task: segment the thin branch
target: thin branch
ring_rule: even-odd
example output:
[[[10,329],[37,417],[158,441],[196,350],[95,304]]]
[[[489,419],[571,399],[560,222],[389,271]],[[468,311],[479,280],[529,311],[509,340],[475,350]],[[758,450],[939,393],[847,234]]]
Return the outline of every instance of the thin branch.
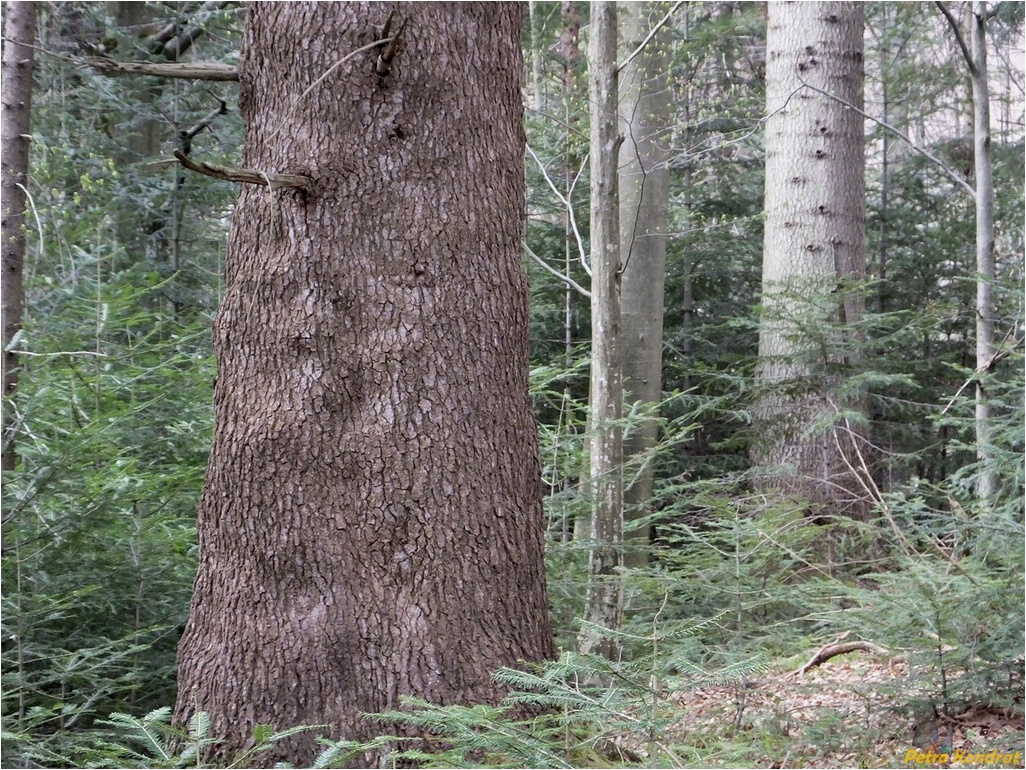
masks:
[[[568,199],[561,193],[552,180],[540,159],[528,144],[526,150],[536,162],[547,184],[563,205],[568,213],[568,217],[577,242],[580,260],[585,271],[590,279],[592,272],[585,254],[582,237],[574,215],[573,207]]]
[[[564,120],[542,110],[528,106],[527,105],[526,110],[546,118],[563,127],[572,133],[585,140],[589,139],[588,135],[580,131]]]
[[[219,102],[219,106],[213,110],[205,117],[196,124],[190,128],[180,132],[180,136],[183,146],[183,151],[188,155],[188,148],[191,142],[200,132],[206,128],[219,116],[227,113],[227,103],[215,95],[214,98]]]
[[[624,69],[644,48],[671,17],[687,0],[678,0],[665,16],[655,25],[646,37],[641,43],[617,68],[618,73]]]
[[[45,258],[45,246],[43,226],[31,192],[22,184],[16,182],[16,186],[26,195],[36,223],[38,236],[37,252],[40,257]]]
[[[964,179],[930,152],[920,147],[898,129],[868,113],[847,101],[829,92],[801,80],[804,87],[819,93],[857,112],[865,118],[890,131],[908,145],[911,149],[927,158],[942,170],[948,176],[975,199],[976,193],[975,189]]]
[[[888,521],[902,546],[906,555],[911,555],[913,551],[908,541],[901,532],[894,518],[890,507],[886,502],[869,469],[864,455],[858,445],[859,437],[852,429],[849,420],[844,417],[845,429],[852,441],[852,447],[861,467],[862,473],[857,472],[843,451],[837,435],[837,427],[831,432],[840,457],[848,468],[858,479],[864,490],[868,492]],[[978,582],[957,561],[952,553],[945,553],[933,538],[927,535],[923,538],[940,556],[946,560],[973,585],[979,587]],[[830,404],[839,415],[839,408],[830,400]],[[913,527],[919,529],[918,525],[912,522]]]
[[[183,8],[178,9],[177,18],[172,21],[161,26],[161,22],[158,20],[145,24],[122,27],[124,31],[135,33],[139,37],[148,37],[151,52],[155,54],[166,44],[179,34],[183,27],[182,17],[194,14],[202,8],[204,4],[194,2]]]
[[[366,51],[394,41],[399,36],[397,35],[372,42],[354,50],[335,63],[316,79],[300,96],[279,125],[268,137],[268,141],[277,135],[294,115],[299,106],[307,96],[339,67],[359,54]]]
[[[233,168],[207,162],[195,162],[179,150],[174,150],[174,156],[185,167],[197,173],[223,180],[242,183],[257,184],[271,187],[273,189],[284,187],[295,188],[308,188],[312,182],[311,178],[300,175],[268,173],[246,169]]]
[[[972,374],[961,386],[951,398],[948,403],[942,411],[941,416],[945,415],[950,409],[964,390],[977,379],[980,374],[991,369],[995,364],[1009,354],[1009,350],[1017,348],[1023,341],[1021,338],[1013,341],[1011,346],[999,348],[987,361],[980,366],[976,368]],[[1002,342],[1002,346],[1006,344],[1013,333],[1014,329],[1010,329]]]
[[[217,81],[239,81],[238,67],[214,62],[164,63],[138,62],[122,62],[100,57],[88,57],[75,61],[78,65],[92,68],[108,75],[149,75],[166,78]]]
[[[106,353],[90,351],[62,351],[43,353],[19,350],[18,355],[30,357],[46,357],[69,356],[89,356],[103,358],[109,356]]]
[[[209,0],[191,13],[188,25],[184,27],[177,21],[167,26],[172,29],[172,34],[161,40],[154,39],[155,51],[171,61],[177,61],[192,45],[195,41],[204,31],[204,24],[218,12],[230,4],[228,2]],[[166,27],[161,36],[166,33]]]
[[[384,47],[378,58],[375,67],[375,71],[378,76],[385,77],[390,73],[391,63],[399,48],[401,37],[409,19],[405,18],[397,32],[392,36],[391,41],[384,45],[384,41],[379,41],[378,45]],[[387,35],[387,31],[383,31],[383,36]],[[386,23],[386,30],[390,24]],[[389,21],[392,19],[390,13]]]
[[[561,273],[553,268],[534,252],[526,243],[522,244],[525,251],[537,264],[568,286],[587,298],[592,297],[591,292],[580,285],[568,276]]]
[[[842,417],[845,424],[845,431],[852,440],[851,445],[860,467],[856,469],[843,448],[838,435],[840,429],[836,425],[830,432],[839,456],[848,470],[868,495],[871,501],[876,504],[884,515],[902,548],[903,552],[908,556],[911,552],[911,547],[894,518],[891,511],[874,479],[859,445],[860,437],[852,430],[848,417]],[[837,414],[841,416],[841,411],[832,400],[828,399],[829,404]]]
[[[935,4],[946,18],[954,33],[958,44],[971,73],[975,75],[977,71],[974,61],[965,41],[960,27],[957,21],[944,3],[939,0],[936,0]]]

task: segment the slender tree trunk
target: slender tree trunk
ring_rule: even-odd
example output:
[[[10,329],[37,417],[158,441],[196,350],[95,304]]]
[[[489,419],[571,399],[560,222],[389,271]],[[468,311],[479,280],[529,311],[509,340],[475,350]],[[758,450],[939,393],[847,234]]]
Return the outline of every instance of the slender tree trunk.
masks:
[[[2,156],[2,252],[3,399],[3,433],[2,470],[14,470],[18,460],[15,442],[16,425],[13,401],[19,378],[19,362],[13,343],[21,328],[24,302],[22,280],[26,241],[26,217],[29,162],[31,138],[31,106],[33,82],[33,45],[35,37],[37,6],[35,2],[8,2],[4,8],[2,71],[2,137],[0,141]]]
[[[845,372],[859,355],[859,325],[865,302],[859,289],[849,284],[865,275],[864,231],[865,198],[862,115],[820,92],[803,87],[807,83],[861,109],[863,74],[863,21],[861,4],[849,2],[769,2],[767,48],[767,94],[765,236],[758,376],[766,392],[756,412],[762,439],[753,449],[753,460],[767,469],[764,485],[824,510],[860,518],[867,512],[866,494],[854,468],[859,468],[858,452],[866,451],[855,425],[828,427],[839,409],[859,409],[857,400],[842,404],[837,393]]]
[[[229,239],[225,294],[213,328],[219,375],[215,387],[215,435],[198,515],[200,557],[194,597],[179,653],[178,725],[198,709],[209,713],[218,756],[228,757],[248,744],[254,725],[326,724],[332,738],[365,739],[383,730],[359,715],[399,706],[402,695],[440,703],[495,702],[504,691],[490,676],[500,666],[544,659],[554,654],[545,589],[540,473],[532,408],[528,396],[527,291],[520,256],[524,207],[521,12],[515,4],[271,3],[248,6],[239,100],[247,128],[243,164],[263,171],[305,174],[314,180],[306,191],[247,186],[240,195]],[[281,759],[308,768],[317,748],[313,734],[294,737],[273,754],[256,758],[262,767]],[[381,48],[342,58],[379,38],[390,12],[401,43],[385,75],[377,74]]]
[[[538,111],[544,109],[544,101],[542,71],[542,56],[540,38],[540,25],[538,17],[536,0],[529,0],[529,22],[531,33],[530,39],[531,47],[531,106]]]
[[[127,106],[115,118],[122,143],[118,163],[126,180],[142,199],[151,196],[155,174],[165,174],[168,170],[152,164],[159,159],[166,126],[152,116],[156,113],[162,87],[149,78],[130,78],[121,87]],[[144,263],[155,267],[163,263],[170,233],[170,217],[156,206],[125,207],[114,212],[118,240],[129,264]],[[120,29],[146,30],[158,19],[157,10],[148,3],[128,0],[114,0],[106,4],[109,12]],[[141,45],[145,42],[145,35],[139,35]],[[179,173],[177,168],[170,173]]]
[[[619,164],[620,249],[623,271],[621,295],[624,401],[640,417],[632,422],[624,441],[624,461],[629,465],[634,461],[624,493],[625,520],[634,521],[647,517],[654,487],[654,463],[650,456],[658,440],[657,406],[661,398],[662,345],[667,220],[668,216],[668,174],[670,118],[668,27],[664,27],[624,69],[620,76],[620,133],[624,138]],[[625,3],[620,11],[621,56],[625,58],[644,41],[659,16],[653,13],[661,4],[649,2]],[[625,550],[624,559],[627,566],[646,564],[651,527],[647,524],[634,527],[625,544],[641,547]]]
[[[623,516],[622,368],[620,330],[620,282],[619,211],[617,189],[617,157],[621,138],[617,133],[617,27],[615,2],[594,2],[591,7],[591,22],[589,46],[589,96],[591,108],[590,162],[591,178],[591,266],[592,270],[590,411],[591,425],[589,490],[592,498],[591,532],[593,541],[589,557],[589,575],[585,621],[597,627],[617,630],[622,616],[622,585],[619,569],[622,563]],[[578,641],[580,651],[616,656],[618,643],[586,625]]]
[[[890,145],[890,131],[882,131],[882,151],[879,205],[879,237],[877,310],[880,314],[886,312],[887,304],[887,294],[886,285],[889,251],[889,234],[888,230],[890,169],[889,165]],[[882,120],[885,124],[890,122],[889,84],[890,47],[889,42],[889,11],[887,6],[883,6],[883,27],[881,32],[880,61],[881,83],[881,104]]]
[[[978,478],[977,495],[984,503],[993,497],[997,487],[993,460],[991,410],[986,391],[986,371],[991,366],[996,350],[994,336],[995,306],[993,292],[995,273],[994,201],[993,168],[991,149],[989,76],[987,58],[986,25],[987,3],[973,2],[971,18],[971,66],[974,113],[974,157],[976,181],[976,252],[977,268],[976,365],[981,377],[977,382],[975,411],[977,452],[981,466]]]
[[[690,156],[692,136],[692,107],[691,103],[692,87],[689,77],[683,86],[679,105],[680,111],[680,123],[681,145],[685,150],[685,158],[681,181],[682,187],[681,200],[683,207],[685,230],[690,230],[694,221],[694,164]],[[685,357],[690,357],[694,348],[694,282],[693,277],[697,264],[692,254],[685,250],[682,261],[682,286],[680,348]],[[682,32],[685,47],[690,41],[691,3],[686,1],[683,8]],[[690,374],[684,374],[683,389],[688,389],[691,384]]]

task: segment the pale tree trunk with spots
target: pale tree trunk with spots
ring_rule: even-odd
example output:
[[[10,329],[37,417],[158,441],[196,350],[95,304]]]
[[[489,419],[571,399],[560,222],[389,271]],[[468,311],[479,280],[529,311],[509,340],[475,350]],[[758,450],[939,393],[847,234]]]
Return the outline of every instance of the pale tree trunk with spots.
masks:
[[[247,122],[244,167],[310,178],[308,189],[243,188],[229,235],[224,296],[215,321],[215,434],[198,514],[199,566],[193,601],[179,652],[178,725],[200,709],[211,717],[212,753],[228,758],[248,745],[254,726],[327,725],[252,760],[264,766],[279,760],[310,767],[318,734],[363,740],[388,729],[359,715],[399,706],[402,695],[442,704],[496,702],[504,691],[490,676],[498,668],[554,655],[545,586],[540,478],[534,418],[528,395],[527,291],[519,254],[524,210],[521,9],[513,4],[266,3],[248,6],[240,75],[240,107]],[[386,75],[376,72],[380,48],[339,60],[379,38],[390,11],[402,41]]]
[[[590,157],[591,185],[591,364],[589,398],[590,420],[590,475],[587,487],[591,500],[591,539],[585,619],[586,623],[577,642],[581,652],[596,652],[615,659],[619,645],[600,629],[618,630],[622,614],[623,592],[620,571],[622,564],[623,517],[622,358],[620,335],[620,294],[621,268],[617,187],[617,158],[620,138],[617,132],[617,26],[615,2],[593,2],[588,53],[591,114]]]
[[[4,9],[3,28],[2,87],[2,149],[2,272],[3,380],[3,431],[2,468],[6,471],[13,470],[19,462],[16,447],[17,420],[14,402],[20,371],[15,338],[21,329],[24,305],[23,270],[27,242],[26,235],[27,192],[31,139],[31,110],[33,83],[34,49],[37,6],[36,2],[8,2]]]
[[[843,102],[861,109],[863,101],[863,17],[861,4],[849,2],[770,2],[768,13],[765,232],[758,376],[764,391],[755,413],[759,435],[752,454],[755,464],[763,467],[762,487],[781,493],[820,512],[862,518],[867,512],[866,494],[858,473],[866,453],[860,425],[858,396],[842,398],[845,375],[858,358],[861,338],[858,326],[864,312],[864,298],[855,283],[865,275],[865,195],[862,116]],[[839,413],[855,419],[838,419]]]

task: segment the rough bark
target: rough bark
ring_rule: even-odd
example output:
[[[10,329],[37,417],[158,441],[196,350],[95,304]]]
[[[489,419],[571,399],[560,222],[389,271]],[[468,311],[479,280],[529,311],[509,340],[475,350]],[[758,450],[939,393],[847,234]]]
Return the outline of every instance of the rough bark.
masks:
[[[856,471],[865,450],[856,425],[834,422],[837,409],[858,410],[857,398],[843,404],[838,395],[843,375],[858,356],[858,323],[864,311],[864,296],[850,283],[865,276],[863,119],[860,114],[818,91],[802,87],[807,83],[861,109],[863,74],[863,21],[861,4],[848,2],[770,2],[768,11],[765,233],[758,376],[766,392],[756,412],[761,435],[752,459],[768,471],[763,485],[828,512],[861,518],[867,511],[866,493]]]
[[[179,653],[178,723],[198,709],[209,712],[219,754],[226,757],[246,746],[255,725],[327,724],[334,738],[362,739],[382,731],[358,715],[398,706],[404,694],[439,703],[494,702],[503,692],[490,676],[499,666],[544,659],[554,653],[545,590],[539,465],[532,409],[528,398],[527,291],[520,256],[524,199],[520,8],[513,4],[268,3],[249,6],[240,71],[240,108],[247,123],[244,166],[311,177],[308,190],[242,189],[229,237],[225,294],[213,328],[219,375],[215,387],[215,435],[198,515],[200,557],[193,601]],[[305,98],[302,92],[350,52],[377,39],[391,11],[403,39],[387,76],[376,75],[377,50],[339,65]],[[308,767],[317,745],[306,735],[292,739],[277,754],[258,757],[261,767],[281,758]]]
[[[3,389],[3,435],[2,470],[13,470],[18,459],[15,443],[15,425],[13,401],[19,378],[18,356],[12,344],[21,327],[23,311],[23,268],[26,245],[26,225],[27,191],[31,135],[31,103],[33,80],[33,54],[37,9],[35,2],[8,2],[4,10],[2,72],[2,109],[0,147],[2,154],[2,263]]]
[[[620,333],[620,291],[621,265],[617,184],[617,158],[620,141],[617,131],[617,27],[615,2],[594,2],[591,7],[591,23],[588,53],[589,65],[589,97],[591,108],[590,160],[591,182],[591,265],[592,271],[590,409],[591,433],[588,489],[592,499],[591,544],[585,621],[593,626],[616,630],[622,616],[622,585],[619,569],[622,564],[623,513],[622,368]],[[618,649],[616,641],[586,625],[578,641],[579,650],[615,657]]]
[[[620,74],[620,133],[624,137],[619,166],[620,248],[623,271],[621,293],[624,405],[637,415],[624,439],[624,463],[634,462],[624,493],[625,520],[632,521],[649,515],[654,483],[654,463],[649,458],[658,438],[657,406],[661,398],[662,343],[668,200],[668,173],[670,118],[670,93],[667,81],[669,29],[664,26]],[[620,11],[621,59],[633,52],[644,41],[661,14],[654,14],[657,2],[625,3]],[[651,526],[635,526],[627,536],[625,565],[645,564]],[[631,541],[640,548],[630,549]]]
[[[976,365],[981,377],[976,386],[975,423],[978,459],[981,463],[977,485],[977,495],[984,503],[995,495],[997,484],[993,461],[991,410],[986,391],[985,374],[992,365],[996,351],[994,331],[995,323],[995,305],[993,291],[995,272],[994,202],[993,165],[991,154],[990,101],[986,32],[987,3],[974,1],[970,18],[972,88],[974,111],[974,161],[976,180],[975,188],[977,284],[976,343]]]

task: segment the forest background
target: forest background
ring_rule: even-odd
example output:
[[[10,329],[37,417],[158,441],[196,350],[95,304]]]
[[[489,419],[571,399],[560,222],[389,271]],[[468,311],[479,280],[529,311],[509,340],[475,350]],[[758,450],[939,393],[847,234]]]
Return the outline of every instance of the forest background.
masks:
[[[953,177],[974,185],[973,98],[965,57],[947,19],[933,3],[865,3],[866,276],[843,288],[865,301],[857,333],[845,338],[844,390],[862,405],[822,419],[827,432],[855,421],[868,442],[848,458],[866,462],[860,516],[843,515],[818,501],[776,495],[757,461],[767,387],[761,362],[766,112],[766,6],[761,3],[637,3],[638,29],[650,32],[651,76],[668,97],[658,136],[665,175],[665,268],[645,282],[663,284],[660,384],[654,406],[625,405],[626,546],[621,551],[622,623],[598,634],[612,643],[613,657],[565,654],[540,674],[504,674],[521,699],[558,707],[562,721],[515,723],[501,711],[415,708],[413,722],[447,737],[449,750],[424,762],[550,766],[759,764],[776,755],[798,765],[838,742],[860,762],[886,765],[865,725],[825,720],[793,735],[786,724],[745,722],[746,684],[770,671],[795,668],[822,645],[843,636],[902,658],[904,674],[871,699],[909,728],[929,724],[927,745],[943,744],[944,725],[973,708],[1023,715],[1023,470],[1023,4],[992,3],[988,19],[995,240],[994,301],[994,351],[982,369],[976,356],[978,271],[974,200]],[[221,294],[226,236],[237,185],[187,172],[171,157],[173,150],[237,167],[243,134],[233,82],[112,76],[86,64],[90,57],[157,62],[197,60],[237,65],[245,7],[224,3],[37,3],[22,328],[4,346],[18,357],[18,390],[5,394],[3,506],[3,766],[153,766],[193,761],[212,736],[198,723],[176,749],[166,707],[176,701],[175,654],[188,609],[197,557],[195,518],[213,427],[211,324]],[[541,441],[549,601],[557,645],[564,651],[579,649],[590,573],[589,370],[593,340],[585,261],[589,240],[588,3],[524,4],[528,206],[524,265],[531,284],[531,392]],[[668,739],[687,716],[679,694],[724,685],[732,719]],[[833,350],[842,332],[812,312],[791,319],[805,349]],[[979,461],[976,386],[986,386],[991,448]],[[329,745],[321,766],[345,760],[344,747]],[[968,20],[971,4],[950,4],[955,22]],[[257,747],[280,739],[268,728],[255,737]],[[573,685],[591,678],[606,690]]]

